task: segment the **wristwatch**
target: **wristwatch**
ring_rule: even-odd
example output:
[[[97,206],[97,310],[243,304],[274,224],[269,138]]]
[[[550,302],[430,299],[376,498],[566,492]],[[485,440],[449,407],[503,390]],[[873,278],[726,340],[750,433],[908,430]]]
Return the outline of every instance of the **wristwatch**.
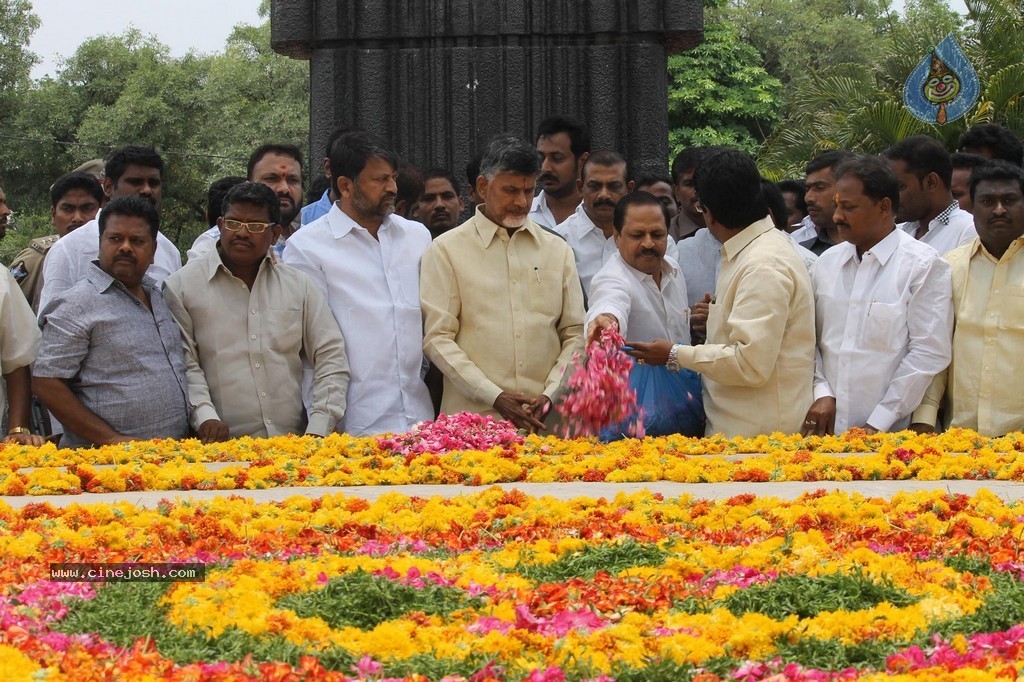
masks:
[[[671,348],[669,352],[666,364],[666,368],[669,372],[676,373],[681,369],[677,359],[678,355],[678,350],[681,346],[678,344],[674,344]]]
[[[8,436],[12,435],[27,434],[31,433],[29,429],[25,427],[17,426],[19,427],[13,427],[8,430],[7,434]]]

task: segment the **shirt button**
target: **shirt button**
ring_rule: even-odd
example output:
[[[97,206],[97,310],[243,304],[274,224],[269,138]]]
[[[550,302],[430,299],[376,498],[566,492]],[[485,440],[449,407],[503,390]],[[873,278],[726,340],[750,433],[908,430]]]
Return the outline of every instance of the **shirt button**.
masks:
[[[258,363],[255,363],[255,367],[258,368],[260,367],[260,363],[256,362]]]
[[[251,338],[252,340],[256,340],[256,335],[252,335]]]
[[[518,284],[518,282],[517,280],[513,280],[512,279],[511,284],[516,285]]]
[[[257,312],[257,310],[256,309],[252,309],[251,312],[251,314],[256,314]]]
[[[264,397],[266,397],[266,392],[261,392],[261,396]]]
[[[268,425],[272,424],[272,421],[269,419],[265,420],[265,422]]]
[[[995,294],[999,294],[1000,292],[1000,290],[999,289],[995,289],[994,292]]]

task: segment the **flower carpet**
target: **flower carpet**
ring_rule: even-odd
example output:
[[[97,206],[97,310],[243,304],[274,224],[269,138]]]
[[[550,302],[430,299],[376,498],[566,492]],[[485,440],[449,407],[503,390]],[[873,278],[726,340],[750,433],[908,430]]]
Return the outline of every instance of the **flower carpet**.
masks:
[[[0,484],[7,496],[61,492],[77,501],[63,508],[32,502],[18,510],[0,502],[0,680],[416,680],[420,681],[577,680],[1017,680],[1024,669],[1024,505],[983,491],[971,497],[937,490],[894,494],[889,499],[821,490],[787,501],[756,495],[758,481],[1024,479],[1023,435],[990,440],[962,430],[928,438],[910,433],[809,439],[778,434],[747,440],[667,438],[610,442],[520,436],[502,423],[463,419],[424,425],[414,433],[378,438],[240,440],[206,447],[194,441],[145,442],[88,451],[11,447],[0,450]],[[718,501],[640,493],[558,500],[483,485],[473,494],[445,499],[389,493],[372,502],[338,494],[261,503],[235,496],[230,490],[292,485],[529,481],[741,481],[749,492]],[[190,564],[203,568],[201,580],[158,583],[132,579],[84,582],[51,572],[51,564]],[[166,500],[151,510],[128,503],[89,504],[90,491],[168,490]],[[189,500],[187,489],[225,489],[209,502]]]

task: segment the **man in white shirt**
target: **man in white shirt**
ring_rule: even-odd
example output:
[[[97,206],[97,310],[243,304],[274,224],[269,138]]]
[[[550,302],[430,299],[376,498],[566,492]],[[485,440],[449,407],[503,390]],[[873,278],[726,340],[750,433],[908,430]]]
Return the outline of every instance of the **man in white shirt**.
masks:
[[[51,247],[44,262],[42,290],[40,294],[39,310],[46,308],[49,301],[84,280],[99,252],[99,230],[98,217],[64,236]],[[135,145],[127,145],[114,150],[107,159],[101,184],[105,194],[109,199],[135,195],[141,196],[158,208],[162,197],[163,160],[154,149]],[[180,253],[173,243],[161,233],[157,232],[155,259],[146,273],[159,284],[169,275],[181,267]]]
[[[659,338],[672,339],[680,343],[690,343],[686,284],[674,258],[667,255],[669,215],[657,198],[645,192],[637,192],[625,196],[616,207],[614,218],[616,252],[593,278],[589,310],[587,316],[588,343],[596,338],[603,327],[616,327],[627,340],[652,341]]]
[[[892,146],[884,153],[899,182],[899,208],[895,218],[901,229],[922,242],[931,246],[941,255],[959,246],[972,241],[977,236],[972,215],[962,209],[951,193],[952,162],[949,154],[941,144],[927,135],[914,135]]]
[[[848,241],[823,252],[812,269],[818,351],[815,365],[814,402],[807,412],[803,430],[805,434],[841,433],[852,427],[862,427],[869,433],[900,430],[909,426],[911,414],[920,403],[932,379],[949,365],[951,355],[952,295],[950,268],[933,249],[895,227],[894,218],[900,199],[897,177],[884,158],[869,156],[849,160],[836,167],[834,221]]]
[[[346,413],[336,430],[358,435],[408,431],[415,423],[433,418],[432,404],[421,374],[423,359],[419,280],[420,259],[432,241],[429,231],[422,224],[393,215],[397,189],[397,155],[365,132],[354,131],[341,136],[332,147],[330,161],[332,178],[339,198],[326,215],[300,229],[287,241],[282,260],[310,275],[323,292],[344,336],[350,371]]]
[[[603,150],[592,153],[583,164],[582,174],[577,183],[583,200],[571,216],[555,228],[555,232],[564,238],[572,249],[585,295],[589,296],[590,280],[617,250],[615,242],[614,211],[619,200],[633,190],[634,183],[627,180],[627,165],[625,160],[618,152]]]
[[[591,142],[589,129],[581,122],[569,117],[557,115],[545,119],[538,127],[536,148],[541,157],[541,167],[538,182],[541,191],[534,198],[529,216],[534,223],[551,230],[568,218],[579,205],[581,198],[578,182],[583,165],[589,155]]]

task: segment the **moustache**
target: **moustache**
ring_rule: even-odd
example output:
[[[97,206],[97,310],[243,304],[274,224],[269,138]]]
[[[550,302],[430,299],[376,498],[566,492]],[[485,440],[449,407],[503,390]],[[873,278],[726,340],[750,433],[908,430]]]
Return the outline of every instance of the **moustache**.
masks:
[[[128,262],[133,263],[137,262],[137,259],[132,255],[120,255],[114,257],[114,262],[120,261],[124,261]]]
[[[608,206],[612,208],[616,207],[616,202],[606,199],[598,199],[593,204],[595,208],[601,206]]]
[[[661,253],[660,255],[657,251],[647,250],[642,250],[640,253],[641,256],[645,256],[660,257]]]
[[[547,173],[542,173],[538,178],[538,182],[549,181],[557,181],[557,178],[553,174]]]

